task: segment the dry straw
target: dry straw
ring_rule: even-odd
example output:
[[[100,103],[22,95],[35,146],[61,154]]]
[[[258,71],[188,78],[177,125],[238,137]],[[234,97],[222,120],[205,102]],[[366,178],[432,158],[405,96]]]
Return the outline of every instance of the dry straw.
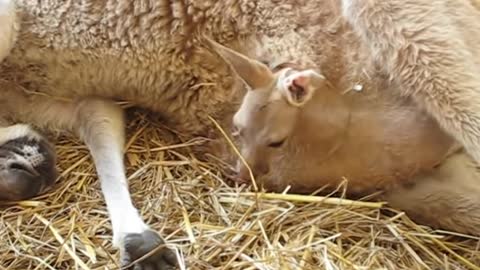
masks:
[[[219,162],[206,162],[199,159],[192,147],[201,143],[201,139],[181,143],[152,117],[135,111],[129,126],[126,159],[132,197],[146,222],[166,238],[168,243],[186,263],[183,269],[276,269],[480,269],[480,239],[472,237],[436,231],[415,224],[406,216],[378,203],[354,201],[338,198],[257,193],[251,188],[228,185],[222,173],[224,166]],[[59,156],[59,168],[62,173],[53,190],[45,196],[18,203],[3,203],[1,207],[0,234],[0,269],[32,270],[47,269],[117,269],[118,251],[111,246],[111,228],[92,162],[85,145],[71,137],[57,137],[56,145]]]

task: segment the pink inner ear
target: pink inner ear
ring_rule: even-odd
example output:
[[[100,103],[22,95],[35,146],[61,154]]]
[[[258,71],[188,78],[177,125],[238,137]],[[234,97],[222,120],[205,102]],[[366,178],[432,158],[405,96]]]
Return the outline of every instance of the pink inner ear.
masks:
[[[305,84],[305,79],[303,76],[299,79],[297,79],[297,78],[292,81],[290,86],[288,88],[292,96],[295,100],[299,100],[305,93],[305,87],[298,83],[300,82],[304,84]]]
[[[303,89],[307,88],[309,81],[309,80],[307,76],[297,76],[292,82],[293,85]]]

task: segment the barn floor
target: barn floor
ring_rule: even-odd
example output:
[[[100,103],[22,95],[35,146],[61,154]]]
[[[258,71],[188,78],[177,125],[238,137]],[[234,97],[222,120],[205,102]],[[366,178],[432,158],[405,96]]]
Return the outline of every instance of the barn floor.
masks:
[[[231,187],[222,180],[220,162],[205,163],[200,161],[188,150],[189,145],[198,143],[201,139],[177,144],[167,143],[160,124],[148,116],[137,112],[128,126],[128,143],[126,159],[133,199],[147,223],[160,233],[186,262],[185,269],[396,269],[480,269],[480,239],[436,231],[416,225],[403,214],[374,203],[352,202],[336,199],[321,202],[310,196],[297,197],[280,195],[256,198],[244,187]],[[13,204],[0,204],[0,269],[30,270],[37,269],[117,269],[118,252],[111,245],[111,228],[92,162],[85,145],[72,137],[59,137],[56,141],[61,175],[54,189],[48,194],[34,200]]]

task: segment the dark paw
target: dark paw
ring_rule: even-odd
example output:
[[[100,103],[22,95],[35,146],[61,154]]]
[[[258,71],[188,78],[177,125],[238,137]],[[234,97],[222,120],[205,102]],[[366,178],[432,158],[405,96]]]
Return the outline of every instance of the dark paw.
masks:
[[[175,269],[178,264],[174,252],[167,248],[163,240],[156,232],[149,230],[142,233],[128,234],[124,240],[124,248],[122,256],[122,267],[127,267],[121,269],[138,270],[166,270]]]
[[[0,200],[21,200],[33,197],[42,193],[52,186],[57,176],[57,171],[55,167],[56,160],[56,156],[52,146],[44,139],[21,137],[0,145]]]

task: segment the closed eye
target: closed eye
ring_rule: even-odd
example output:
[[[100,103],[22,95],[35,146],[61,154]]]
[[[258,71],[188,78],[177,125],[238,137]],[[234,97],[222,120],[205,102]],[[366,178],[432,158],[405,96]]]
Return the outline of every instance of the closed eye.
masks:
[[[275,141],[273,142],[268,144],[268,147],[274,148],[278,148],[282,146],[284,144],[285,140],[286,139],[284,139],[279,141]]]

